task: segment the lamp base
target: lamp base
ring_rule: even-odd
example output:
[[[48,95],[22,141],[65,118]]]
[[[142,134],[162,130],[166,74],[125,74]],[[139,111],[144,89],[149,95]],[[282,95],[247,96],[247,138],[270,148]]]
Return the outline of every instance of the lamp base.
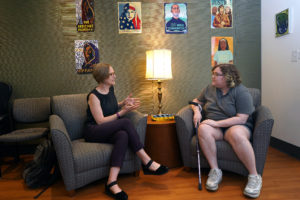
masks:
[[[158,107],[159,111],[158,109],[158,114],[162,114],[162,106],[161,102],[162,98],[162,90],[161,92],[162,86],[162,81],[160,80],[157,81],[158,85],[158,103],[159,103]]]

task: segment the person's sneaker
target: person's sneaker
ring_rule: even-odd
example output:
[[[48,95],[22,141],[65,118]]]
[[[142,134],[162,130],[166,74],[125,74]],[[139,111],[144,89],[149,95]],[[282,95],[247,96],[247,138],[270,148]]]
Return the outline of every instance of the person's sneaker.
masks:
[[[222,171],[219,169],[211,169],[208,175],[208,178],[206,184],[206,189],[213,191],[216,191],[218,188],[218,184],[221,182],[222,178]]]
[[[244,190],[244,194],[247,196],[254,198],[256,198],[260,195],[260,191],[262,186],[262,179],[260,175],[249,175],[248,178],[248,182]]]

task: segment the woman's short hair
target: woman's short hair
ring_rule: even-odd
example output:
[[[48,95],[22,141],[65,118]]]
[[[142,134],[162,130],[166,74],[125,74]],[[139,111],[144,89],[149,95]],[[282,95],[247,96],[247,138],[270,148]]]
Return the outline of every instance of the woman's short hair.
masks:
[[[93,73],[92,73],[95,80],[99,83],[103,83],[105,79],[109,78],[109,67],[111,67],[111,65],[106,63],[99,63],[94,65],[93,66]]]
[[[218,65],[217,65],[212,68],[212,72],[217,68],[219,67],[226,80],[227,86],[231,88],[236,86],[240,84],[242,82],[240,77],[239,72],[235,66],[236,65],[230,64],[220,64]]]

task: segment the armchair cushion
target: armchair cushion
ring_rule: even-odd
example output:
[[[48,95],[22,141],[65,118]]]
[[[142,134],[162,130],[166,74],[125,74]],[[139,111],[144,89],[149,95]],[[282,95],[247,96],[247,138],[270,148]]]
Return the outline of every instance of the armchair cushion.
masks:
[[[74,162],[75,172],[79,173],[93,168],[109,166],[110,164],[110,158],[113,147],[114,146],[110,144],[100,143],[89,143],[84,141],[84,139],[79,139],[72,142],[73,148]],[[127,151],[125,155],[124,161],[129,161],[134,159],[136,155],[129,151]]]
[[[21,129],[13,131],[8,134],[4,134],[0,136],[0,141],[3,142],[14,142],[12,143],[19,142],[24,142],[34,140],[43,137],[47,135],[49,130],[48,128],[28,128],[26,129]]]

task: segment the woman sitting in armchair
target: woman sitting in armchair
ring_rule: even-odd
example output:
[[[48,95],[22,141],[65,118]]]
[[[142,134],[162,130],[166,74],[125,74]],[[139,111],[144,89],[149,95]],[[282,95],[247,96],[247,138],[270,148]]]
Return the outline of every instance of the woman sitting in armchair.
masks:
[[[161,175],[168,172],[168,168],[152,160],[144,150],[134,126],[130,120],[122,117],[124,115],[129,112],[138,108],[140,104],[139,98],[132,98],[130,94],[126,99],[118,103],[114,93],[114,88],[116,77],[114,70],[109,64],[101,63],[94,65],[93,76],[98,83],[98,86],[89,93],[87,97],[88,104],[87,115],[87,121],[84,133],[85,140],[88,142],[97,142],[115,144],[111,156],[111,166],[107,183],[105,186],[105,192],[116,199],[124,200],[128,199],[127,194],[117,185],[117,178],[123,163],[126,151],[129,146],[133,152],[137,154],[142,161],[144,174],[153,175]]]
[[[254,152],[250,141],[253,125],[251,114],[254,112],[254,108],[252,98],[249,92],[245,86],[241,84],[239,73],[235,66],[231,64],[222,64],[212,67],[212,83],[202,90],[199,96],[192,100],[200,106],[191,105],[194,113],[193,120],[195,125],[199,122],[198,137],[201,148],[211,168],[206,184],[206,188],[209,190],[216,191],[222,179],[222,171],[218,167],[216,151],[216,140],[226,140],[232,147],[238,157],[245,166],[249,172],[248,182],[244,190],[244,194],[253,198],[255,198],[259,196],[262,185],[262,178],[257,172]],[[204,120],[201,122],[202,116],[201,112],[203,107]]]

